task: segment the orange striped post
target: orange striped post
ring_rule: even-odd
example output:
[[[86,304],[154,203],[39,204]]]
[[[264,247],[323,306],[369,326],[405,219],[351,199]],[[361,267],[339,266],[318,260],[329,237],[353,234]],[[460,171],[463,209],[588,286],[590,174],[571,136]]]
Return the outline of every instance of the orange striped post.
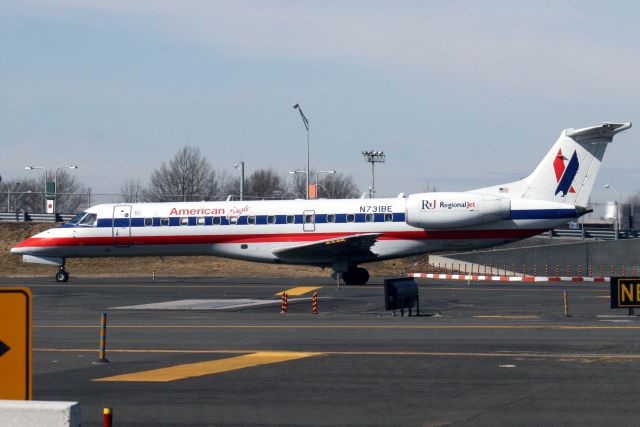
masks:
[[[103,407],[103,427],[112,427],[113,417],[112,408],[105,407],[104,409]]]
[[[626,275],[626,265],[622,265],[622,270],[621,274],[624,278]]]
[[[545,264],[545,268],[544,273],[545,277],[548,277],[548,266],[549,265]]]
[[[582,266],[580,266],[582,265],[578,266],[578,277],[582,277],[583,273],[582,275]]]
[[[558,263],[556,266],[556,276],[560,276],[560,269]]]
[[[589,268],[588,273],[589,277],[593,277],[593,266],[591,265],[589,265]]]
[[[314,291],[312,298],[312,314],[317,315],[318,313],[318,292],[316,291]]]
[[[106,343],[107,321],[107,315],[106,311],[101,313],[100,330],[99,353],[99,360],[93,363],[99,364],[103,364],[110,363],[106,356]]]
[[[536,276],[537,274],[537,266],[538,265],[534,264],[533,269],[533,276]]]
[[[610,276],[612,276],[612,277],[616,275],[615,272],[615,267],[613,264],[611,265]]]
[[[281,301],[281,313],[287,313],[288,307],[288,297],[287,292],[283,292],[282,294]]]
[[[600,272],[600,277],[603,278],[604,278],[604,267],[601,263]]]

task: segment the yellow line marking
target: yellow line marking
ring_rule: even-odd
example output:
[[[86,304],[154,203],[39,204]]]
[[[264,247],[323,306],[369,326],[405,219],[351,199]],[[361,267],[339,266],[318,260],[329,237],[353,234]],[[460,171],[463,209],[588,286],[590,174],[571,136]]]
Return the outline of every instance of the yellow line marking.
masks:
[[[610,295],[605,295],[607,296],[595,296],[594,298],[610,299],[611,298]]]
[[[491,318],[512,319],[535,319],[539,318],[539,316],[533,315],[476,315],[475,318]]]
[[[557,325],[110,325],[108,329],[328,329],[326,330],[334,329],[338,330],[349,329],[361,330],[365,329],[396,330],[413,329],[417,330],[460,329],[547,329],[570,330],[611,330],[622,329],[627,330],[640,329],[640,325],[636,326],[630,325],[597,325],[579,326]],[[44,325],[40,326],[34,326],[34,328],[54,329],[98,329],[99,325]]]
[[[251,356],[262,353],[267,354],[281,354],[300,355],[300,357],[286,359],[281,361],[292,360],[320,355],[329,356],[405,356],[410,357],[414,356],[431,357],[520,357],[566,359],[600,359],[623,360],[640,360],[640,354],[617,354],[605,353],[601,354],[577,353],[513,352],[434,352],[412,351],[333,351],[311,352],[293,352],[225,349],[221,350],[211,350],[203,349],[199,350],[177,349],[110,349],[109,353],[146,353],[169,354],[243,354],[243,356],[220,360],[216,360],[202,363],[222,362],[226,360],[230,361],[242,357]],[[42,352],[81,353],[95,353],[95,348],[77,349],[35,348],[34,351]],[[169,370],[178,367],[157,369],[156,370],[124,375],[124,376],[135,375],[142,373]],[[113,377],[108,377],[93,381],[111,381]],[[226,369],[219,372],[224,372],[243,368],[239,367],[231,369]],[[245,366],[257,366],[265,363],[259,363]],[[199,364],[199,363],[178,366],[186,366]],[[277,363],[280,361],[274,361],[266,363]]]
[[[113,376],[93,380],[93,381],[110,382],[166,382],[221,373],[231,371],[268,364],[278,363],[320,355],[323,353],[291,352],[276,352],[264,351],[235,357],[208,361],[177,365],[170,367]]]
[[[297,288],[292,288],[282,292],[276,293],[275,295],[280,296],[284,293],[283,292],[287,292],[288,296],[300,296],[314,291],[321,288],[322,287],[295,287]]]

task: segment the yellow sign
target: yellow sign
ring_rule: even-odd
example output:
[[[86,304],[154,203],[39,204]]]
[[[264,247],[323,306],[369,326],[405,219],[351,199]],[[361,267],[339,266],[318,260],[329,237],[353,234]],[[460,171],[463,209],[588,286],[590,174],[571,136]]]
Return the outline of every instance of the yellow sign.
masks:
[[[0,399],[29,400],[32,396],[32,350],[31,346],[32,338],[32,329],[31,324],[32,314],[31,293],[28,288],[0,288]]]
[[[612,277],[610,281],[611,283],[611,308],[633,308],[640,307],[640,278],[630,277]]]

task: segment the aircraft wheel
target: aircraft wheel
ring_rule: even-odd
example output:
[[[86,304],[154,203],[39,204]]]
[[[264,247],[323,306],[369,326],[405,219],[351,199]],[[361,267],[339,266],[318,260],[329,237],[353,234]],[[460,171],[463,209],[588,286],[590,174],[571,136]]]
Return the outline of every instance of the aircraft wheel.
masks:
[[[342,274],[342,279],[346,285],[363,285],[367,283],[369,278],[369,274],[367,270],[363,268],[359,267],[350,270]]]
[[[364,268],[360,267],[355,269],[355,271],[357,279],[356,280],[358,285],[364,285],[368,282],[369,278],[370,277],[368,271]]]
[[[58,272],[55,277],[57,282],[67,282],[69,279],[69,275],[66,271],[62,270]]]

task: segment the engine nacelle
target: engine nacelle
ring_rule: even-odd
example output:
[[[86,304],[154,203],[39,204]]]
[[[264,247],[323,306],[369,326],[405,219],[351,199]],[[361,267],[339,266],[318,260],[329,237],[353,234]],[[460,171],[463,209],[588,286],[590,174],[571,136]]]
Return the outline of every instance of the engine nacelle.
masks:
[[[442,229],[468,227],[511,218],[511,206],[510,199],[502,198],[491,195],[459,192],[438,192],[436,193],[422,193],[410,195],[406,201],[406,221],[409,225],[425,229]]]

